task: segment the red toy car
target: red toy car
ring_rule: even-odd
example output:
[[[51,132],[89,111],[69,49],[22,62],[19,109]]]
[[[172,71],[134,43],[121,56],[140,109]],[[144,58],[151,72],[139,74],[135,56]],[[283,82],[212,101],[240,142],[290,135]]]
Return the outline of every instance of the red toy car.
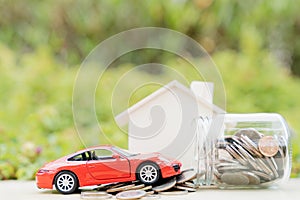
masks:
[[[52,189],[54,184],[56,189],[56,190],[63,194],[68,194],[73,193],[80,187],[119,182],[125,182],[139,180],[145,184],[154,184],[161,178],[165,178],[180,174],[181,163],[167,158],[158,153],[144,154],[134,154],[122,149],[109,145],[105,145],[82,150],[44,165],[36,174],[37,188]]]

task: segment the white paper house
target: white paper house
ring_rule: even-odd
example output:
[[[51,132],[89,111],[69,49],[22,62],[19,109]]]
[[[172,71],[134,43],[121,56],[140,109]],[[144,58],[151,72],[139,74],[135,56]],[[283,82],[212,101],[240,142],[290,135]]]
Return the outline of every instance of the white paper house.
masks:
[[[212,103],[213,95],[213,83],[193,81],[190,89],[175,80],[162,87],[115,117],[116,121],[119,126],[123,126],[128,125],[128,147],[130,151],[137,152],[159,152],[167,156],[175,158],[182,162],[184,168],[190,168],[194,163],[194,157],[196,133],[196,121],[201,116],[211,117],[215,114],[220,113],[224,113],[226,112]]]

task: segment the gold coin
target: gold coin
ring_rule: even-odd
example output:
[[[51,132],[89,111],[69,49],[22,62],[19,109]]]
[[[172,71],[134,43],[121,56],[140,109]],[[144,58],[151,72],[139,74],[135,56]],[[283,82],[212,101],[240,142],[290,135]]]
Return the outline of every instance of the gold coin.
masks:
[[[261,138],[258,143],[258,147],[260,151],[264,156],[269,157],[275,156],[279,150],[279,143],[277,139],[275,137],[271,136],[265,136]]]

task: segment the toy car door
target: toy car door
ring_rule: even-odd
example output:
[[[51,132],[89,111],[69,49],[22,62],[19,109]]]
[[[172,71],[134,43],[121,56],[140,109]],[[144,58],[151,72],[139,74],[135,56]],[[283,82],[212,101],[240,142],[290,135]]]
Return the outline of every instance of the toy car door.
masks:
[[[96,149],[91,151],[90,152],[90,159],[87,163],[87,166],[88,170],[92,177],[99,180],[108,179],[113,179],[130,177],[130,165],[128,159],[117,154],[108,149]]]

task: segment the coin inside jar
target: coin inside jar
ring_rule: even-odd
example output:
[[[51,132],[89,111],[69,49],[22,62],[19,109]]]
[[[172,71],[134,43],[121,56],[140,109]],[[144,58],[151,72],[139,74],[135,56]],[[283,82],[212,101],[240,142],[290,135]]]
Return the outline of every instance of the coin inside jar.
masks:
[[[240,186],[243,185],[247,185],[249,184],[249,180],[247,176],[239,172],[234,173],[228,172],[224,173],[221,177],[221,181],[229,185],[236,185]]]
[[[258,143],[258,147],[260,151],[264,156],[269,157],[275,156],[279,150],[279,143],[277,139],[275,137],[271,136],[265,136],[261,138]]]
[[[260,178],[256,175],[253,173],[245,171],[243,171],[242,174],[248,177],[249,181],[249,185],[256,185],[260,184]]]
[[[244,128],[246,129],[241,129],[234,134],[234,136],[240,137],[243,136],[241,135],[246,136],[254,142],[257,142],[262,136],[263,135],[256,130],[257,129],[251,128]]]

